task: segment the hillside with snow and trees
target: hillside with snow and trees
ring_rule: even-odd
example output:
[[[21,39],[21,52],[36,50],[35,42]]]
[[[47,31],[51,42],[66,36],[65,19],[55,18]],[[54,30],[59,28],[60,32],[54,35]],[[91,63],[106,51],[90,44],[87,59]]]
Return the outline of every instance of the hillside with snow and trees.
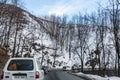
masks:
[[[81,66],[81,72],[88,74],[96,74],[102,76],[108,75],[109,76],[120,76],[120,22],[120,1],[118,0],[113,0],[111,3],[110,1],[108,7],[104,8],[100,7],[97,11],[90,14],[83,14],[79,13],[75,15],[70,18],[67,17],[69,16],[53,16],[55,15],[47,16],[43,17],[43,18],[35,16],[31,13],[23,9],[24,8],[18,5],[19,2],[15,2],[7,3],[7,0],[0,0],[0,66],[0,71],[1,71],[7,60],[11,57],[34,57],[38,58],[41,62],[41,65],[49,65],[50,67],[57,68],[61,68],[66,65],[73,67],[71,66],[75,64]]]

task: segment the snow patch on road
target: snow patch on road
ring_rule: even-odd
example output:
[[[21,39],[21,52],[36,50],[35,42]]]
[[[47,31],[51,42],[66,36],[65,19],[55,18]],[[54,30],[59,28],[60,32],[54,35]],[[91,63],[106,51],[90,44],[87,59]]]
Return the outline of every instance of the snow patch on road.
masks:
[[[86,74],[79,72],[81,73],[72,73],[78,76],[80,76],[88,78],[92,80],[120,80],[120,77],[113,76],[111,77],[106,77],[108,76],[104,77],[98,76],[99,75]]]

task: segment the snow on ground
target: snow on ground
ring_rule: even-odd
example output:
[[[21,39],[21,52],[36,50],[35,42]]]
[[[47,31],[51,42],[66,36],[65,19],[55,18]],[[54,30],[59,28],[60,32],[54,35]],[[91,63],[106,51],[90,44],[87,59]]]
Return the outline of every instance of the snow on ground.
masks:
[[[98,76],[99,75],[86,74],[79,72],[81,73],[72,73],[78,76],[80,76],[88,78],[92,80],[120,80],[120,77],[113,76],[111,77],[106,77],[108,76],[104,77]]]

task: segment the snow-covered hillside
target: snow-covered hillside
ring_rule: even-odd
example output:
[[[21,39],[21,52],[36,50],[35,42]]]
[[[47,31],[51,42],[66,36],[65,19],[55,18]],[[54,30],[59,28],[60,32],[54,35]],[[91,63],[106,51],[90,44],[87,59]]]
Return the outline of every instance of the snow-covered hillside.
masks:
[[[43,23],[34,16],[28,12],[25,11],[19,8],[12,5],[8,5],[0,4],[0,10],[1,8],[0,17],[0,44],[1,48],[5,48],[3,49],[7,50],[7,54],[13,56],[14,53],[14,56],[23,56],[24,54],[37,55],[37,54],[42,55],[42,53],[41,49],[43,48],[45,51],[45,49],[52,50],[55,48],[51,45],[53,44],[52,40],[51,40],[49,35],[44,27],[45,26],[42,26]]]
[[[91,69],[90,63],[89,65],[85,65],[87,61],[91,60],[96,59],[97,64],[98,64],[98,59],[100,60],[101,66],[104,64],[108,63],[107,67],[111,68],[111,67],[115,67],[111,65],[115,64],[116,55],[115,57],[115,55],[114,40],[112,30],[108,28],[105,28],[103,34],[101,34],[100,33],[100,29],[98,28],[103,28],[98,26],[93,26],[77,24],[78,25],[72,24],[62,24],[64,23],[58,21],[63,21],[55,18],[56,17],[45,19],[41,19],[37,17],[36,17],[28,12],[12,5],[7,5],[1,4],[0,7],[1,10],[0,15],[0,46],[6,50],[7,54],[13,57],[23,56],[28,55],[26,56],[32,55],[33,57],[33,55],[37,57],[46,65],[48,62],[52,64],[54,63],[55,64],[59,67],[66,65],[72,66],[73,64],[77,64],[82,65],[86,68],[90,67]],[[99,50],[100,54],[99,55],[95,54],[95,50],[96,51]],[[101,35],[104,37],[100,39]],[[94,67],[98,67],[98,65],[94,65],[96,66]],[[104,49],[103,47],[104,44]]]

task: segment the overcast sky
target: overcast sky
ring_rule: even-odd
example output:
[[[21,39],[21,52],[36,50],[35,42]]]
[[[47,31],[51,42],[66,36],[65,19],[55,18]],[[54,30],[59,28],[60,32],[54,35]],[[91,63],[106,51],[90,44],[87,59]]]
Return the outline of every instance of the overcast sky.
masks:
[[[63,14],[71,16],[72,15],[79,13],[79,12],[84,13],[90,13],[95,11],[95,9],[96,11],[98,7],[98,3],[101,3],[103,5],[107,4],[104,2],[107,0],[23,0],[24,3],[26,8],[29,12],[31,12],[35,15],[40,16],[49,15],[53,14],[57,16],[62,16]]]

